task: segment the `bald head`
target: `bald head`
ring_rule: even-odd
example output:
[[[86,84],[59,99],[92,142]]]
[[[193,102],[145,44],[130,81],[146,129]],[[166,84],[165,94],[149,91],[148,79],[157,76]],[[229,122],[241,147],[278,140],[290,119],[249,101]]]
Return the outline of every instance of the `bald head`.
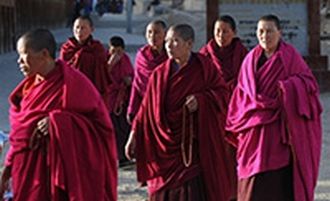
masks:
[[[180,25],[175,25],[170,27],[169,30],[171,30],[176,33],[185,41],[190,41],[188,40],[194,41],[195,39],[195,34],[193,29],[190,25],[186,24],[178,24]]]
[[[56,54],[56,42],[54,37],[50,31],[46,29],[36,29],[28,32],[23,35],[19,38],[19,40],[24,41],[24,46],[34,51],[35,52],[39,52],[44,49],[46,49],[51,57],[55,60]]]
[[[151,21],[149,24],[148,22],[148,26],[151,25],[155,25],[160,26],[162,29],[166,30],[167,27],[165,22],[162,20],[155,20]]]

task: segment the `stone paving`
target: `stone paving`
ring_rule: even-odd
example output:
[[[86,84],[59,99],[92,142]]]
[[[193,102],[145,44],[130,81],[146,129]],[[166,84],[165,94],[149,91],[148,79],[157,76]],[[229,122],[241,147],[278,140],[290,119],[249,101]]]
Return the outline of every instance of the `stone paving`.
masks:
[[[145,41],[143,34],[144,25],[152,18],[145,16],[133,16],[133,22],[137,22],[134,25],[132,34],[126,33],[125,22],[125,15],[107,15],[97,21],[94,37],[102,41],[106,45],[110,36],[115,35],[121,35],[125,40],[128,52],[132,61],[134,61],[137,48],[143,45]],[[9,131],[8,116],[8,103],[7,99],[9,94],[12,90],[22,78],[16,63],[17,55],[14,51],[6,54],[0,54],[0,78],[1,82],[0,89],[0,130]],[[315,201],[330,201],[330,129],[330,121],[329,117],[330,113],[330,93],[321,93],[321,99],[324,110],[322,117],[323,123],[323,139],[322,158],[318,184],[315,196]],[[118,190],[119,194],[118,201],[146,201],[146,188],[140,188],[136,181],[134,167],[126,169],[119,169],[119,183]],[[64,42],[71,34],[71,30],[67,29],[52,30],[59,44]],[[329,55],[330,52],[330,48],[323,48],[323,54]]]

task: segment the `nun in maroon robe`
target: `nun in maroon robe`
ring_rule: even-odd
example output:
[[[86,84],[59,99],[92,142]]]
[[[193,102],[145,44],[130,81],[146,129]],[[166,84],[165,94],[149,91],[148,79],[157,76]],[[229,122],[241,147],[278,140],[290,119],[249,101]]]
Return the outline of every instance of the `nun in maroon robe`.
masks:
[[[160,20],[156,20],[149,23],[146,29],[146,37],[148,44],[139,49],[136,55],[135,62],[135,71],[133,83],[131,92],[130,99],[127,111],[127,117],[129,122],[131,122],[138,111],[140,105],[145,93],[149,78],[154,69],[168,58],[164,48],[164,44],[165,32],[166,26],[164,22]]]
[[[224,146],[224,126],[227,101],[229,94],[222,78],[216,67],[203,55],[191,52],[194,36],[194,32],[190,25],[183,24],[171,27],[166,36],[166,48],[170,58],[155,69],[151,76],[142,104],[136,117],[133,122],[131,135],[126,146],[126,155],[130,158],[136,157],[137,171],[137,178],[139,182],[147,183],[150,201],[229,201],[231,192],[231,184],[229,171],[233,170],[226,167],[227,156]]]
[[[93,29],[93,24],[91,19],[87,16],[80,16],[75,20],[73,28],[73,37],[69,38],[62,46],[60,52],[59,58],[65,61],[72,67],[79,70],[88,77],[97,89],[102,96],[105,102],[107,107],[109,108],[109,91],[108,87],[109,83],[109,80],[107,76],[107,70],[106,66],[107,56],[106,50],[100,41],[93,39],[92,35]]]
[[[234,20],[231,16],[224,15],[217,20],[214,25],[214,38],[210,40],[207,44],[200,49],[200,53],[210,58],[217,67],[222,73],[225,81],[231,91],[234,89],[237,83],[237,79],[241,64],[248,51],[241,41],[236,35],[236,24]]]
[[[205,46],[201,48],[200,53],[210,58],[215,65],[221,72],[227,85],[231,94],[234,89],[237,83],[237,79],[241,64],[244,58],[248,52],[241,42],[239,38],[236,37],[236,24],[233,18],[228,15],[224,15],[217,20],[214,25],[214,39],[211,39]],[[233,169],[233,175],[231,175],[233,184],[232,195],[233,200],[237,199],[236,198],[237,186],[237,179],[236,168],[237,164],[236,159],[236,149],[228,144],[227,149],[231,156],[228,160],[227,165]]]
[[[134,72],[129,56],[125,52],[125,45],[124,41],[121,37],[117,36],[110,37],[109,46],[108,60],[107,64],[109,77],[111,82],[109,86],[110,100],[110,113],[112,122],[114,126],[116,132],[116,136],[118,153],[119,165],[121,166],[126,164],[129,162],[125,156],[124,151],[124,147],[128,137],[131,127],[126,118],[127,111],[127,107],[130,93],[132,80],[133,80]]]
[[[19,68],[26,77],[14,90],[9,97],[10,105],[10,120],[11,126],[10,137],[10,147],[5,160],[5,168],[1,178],[0,197],[8,185],[9,178],[12,178],[13,201],[77,201],[89,201],[93,200],[112,201],[117,201],[117,170],[115,137],[107,110],[100,95],[90,81],[82,74],[69,67],[62,61],[55,61],[56,42],[49,30],[39,30],[29,32],[21,37],[18,42],[17,49],[19,53]]]
[[[320,104],[318,85],[311,71],[295,48],[291,45],[281,40],[281,29],[279,19],[273,15],[267,15],[260,18],[258,23],[257,34],[259,43],[246,57],[243,62],[237,85],[233,93],[228,112],[226,127],[231,133],[230,139],[237,145],[238,175],[238,201],[314,201],[314,190],[316,186],[319,168],[321,148],[321,116],[322,108]]]

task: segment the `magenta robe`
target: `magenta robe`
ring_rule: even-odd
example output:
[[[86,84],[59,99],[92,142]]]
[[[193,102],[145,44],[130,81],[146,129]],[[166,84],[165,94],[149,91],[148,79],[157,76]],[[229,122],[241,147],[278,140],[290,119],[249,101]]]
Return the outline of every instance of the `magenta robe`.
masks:
[[[109,95],[110,107],[110,112],[115,112],[114,110],[117,105],[118,107],[120,103],[124,103],[128,102],[130,89],[125,85],[124,80],[125,77],[131,77],[133,80],[134,72],[133,67],[130,60],[129,56],[125,53],[118,62],[113,66],[109,75],[111,83],[109,86],[109,90],[110,96]]]
[[[214,39],[211,39],[205,46],[201,48],[200,53],[210,58],[222,73],[225,80],[230,90],[233,91],[237,83],[237,79],[241,65],[248,51],[244,46],[239,38],[234,38],[232,42],[228,47],[220,48]]]
[[[157,66],[163,62],[168,58],[166,52],[164,51],[159,54],[155,54],[152,50],[150,45],[146,45],[137,51],[135,62],[135,71],[133,83],[127,113],[132,115],[135,116],[138,111],[139,108],[147,86],[149,78],[152,72],[156,67]]]
[[[102,44],[99,41],[95,40],[91,37],[83,44],[79,44],[76,39],[73,37],[70,38],[61,46],[59,58],[65,61],[72,67],[79,70],[89,78],[102,96],[105,102],[107,107],[109,108],[109,91],[108,86],[110,81],[107,75],[106,59],[107,55],[106,51]]]
[[[237,157],[238,159],[238,178],[247,178],[259,173],[272,170],[275,170],[293,163],[293,178],[295,201],[312,201],[316,184],[320,159],[321,141],[321,126],[320,121],[321,107],[319,101],[319,95],[317,83],[310,70],[297,51],[290,45],[284,42],[280,42],[278,50],[270,57],[262,67],[257,70],[257,63],[263,51],[259,45],[249,53],[243,62],[241,72],[229,106],[226,129],[233,133],[232,139],[237,139],[236,143],[238,147]],[[293,154],[293,162],[291,159]]]
[[[115,137],[110,119],[101,97],[89,80],[79,72],[66,66],[65,62],[57,61],[57,66],[45,79],[31,89],[26,96],[21,96],[24,88],[34,77],[24,79],[10,95],[10,102],[11,106],[10,113],[11,130],[10,135],[10,148],[6,160],[6,166],[12,166],[12,187],[14,195],[14,201],[34,201],[38,200],[69,201],[89,201],[94,200],[113,201],[117,200],[117,170]],[[50,120],[49,127],[49,140],[44,139],[40,141],[40,146],[35,150],[29,149],[29,141],[38,121],[47,116]]]
[[[226,106],[229,95],[228,91],[223,80],[215,66],[205,57],[201,55],[193,53],[191,59],[187,65],[182,67],[176,72],[171,74],[171,65],[173,61],[169,59],[158,67],[151,76],[146,93],[139,111],[133,123],[133,129],[136,134],[136,147],[137,173],[138,181],[143,182],[147,182],[148,188],[150,194],[157,193],[158,190],[171,189],[180,186],[185,182],[201,174],[205,183],[208,199],[210,201],[228,201],[231,193],[230,170],[226,165],[227,157],[224,145],[224,123],[226,111]],[[193,154],[193,158],[191,166],[185,167],[183,161],[181,145],[182,140],[183,108],[187,96],[192,94],[196,96],[198,103],[198,111],[192,114],[193,119],[194,133],[190,133],[189,126],[186,124],[186,135],[194,135]],[[188,115],[184,118],[189,121]],[[187,137],[185,143],[187,145]]]

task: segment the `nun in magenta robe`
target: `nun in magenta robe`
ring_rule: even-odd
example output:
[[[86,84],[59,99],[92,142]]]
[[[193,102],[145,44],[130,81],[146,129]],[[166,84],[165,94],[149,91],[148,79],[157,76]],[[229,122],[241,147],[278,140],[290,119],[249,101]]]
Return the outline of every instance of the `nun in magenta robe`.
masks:
[[[168,58],[166,52],[164,48],[164,41],[166,30],[166,24],[161,20],[155,20],[150,22],[147,26],[145,35],[147,42],[147,44],[138,50],[135,59],[135,71],[133,83],[131,92],[130,99],[127,111],[127,120],[131,123],[139,109],[140,105],[145,93],[149,78],[152,72],[157,66],[163,62]]]
[[[100,200],[107,201],[117,201],[117,162],[115,138],[109,115],[100,95],[92,84],[85,76],[71,68],[61,61],[57,61],[55,69],[48,74],[43,81],[35,84],[36,76],[25,78],[14,90],[9,98],[11,107],[10,112],[11,129],[10,134],[10,148],[6,157],[5,166],[11,168],[12,186],[15,201],[34,201],[38,200],[67,201],[77,200],[82,201]],[[37,122],[47,116],[49,117],[49,137],[42,137],[36,132]]]
[[[135,116],[138,111],[139,108],[146,90],[146,87],[148,83],[150,75],[157,66],[163,62],[168,58],[166,53],[165,50],[161,51],[160,53],[153,51],[150,45],[145,45],[145,46],[138,50],[135,60],[135,70],[133,83],[131,91],[130,99],[127,113],[130,115]]]
[[[257,67],[263,52],[263,48],[259,45],[254,48],[247,56],[243,62],[236,89],[234,91],[229,107],[227,119],[226,129],[232,133],[229,139],[237,146],[238,172],[238,179],[243,180],[253,177],[261,173],[265,173],[287,167],[292,167],[292,176],[288,179],[293,185],[294,201],[314,201],[314,190],[316,186],[319,168],[321,148],[321,120],[320,116],[322,109],[319,100],[319,92],[317,83],[311,71],[297,51],[290,44],[280,41],[277,49],[271,57],[265,61],[261,67]]]
[[[230,170],[226,165],[227,157],[224,145],[224,128],[226,109],[229,94],[224,82],[217,69],[205,56],[192,52],[187,58],[187,63],[179,67],[176,58],[168,60],[155,69],[151,76],[142,104],[137,115],[132,124],[132,131],[129,142],[126,146],[126,153],[128,157],[135,156],[136,160],[138,181],[147,184],[150,200],[161,201],[165,200],[174,201],[188,200],[193,201],[228,201],[231,194]],[[169,49],[168,52],[176,51],[176,54],[181,54],[181,49],[170,48],[176,39],[171,39],[178,37],[178,41],[182,41],[181,35],[191,32],[192,28],[187,24],[173,26],[168,30],[169,39],[166,45]],[[191,112],[187,105],[188,97],[195,97],[199,107],[195,112]],[[191,44],[192,38],[187,39],[181,47]]]

